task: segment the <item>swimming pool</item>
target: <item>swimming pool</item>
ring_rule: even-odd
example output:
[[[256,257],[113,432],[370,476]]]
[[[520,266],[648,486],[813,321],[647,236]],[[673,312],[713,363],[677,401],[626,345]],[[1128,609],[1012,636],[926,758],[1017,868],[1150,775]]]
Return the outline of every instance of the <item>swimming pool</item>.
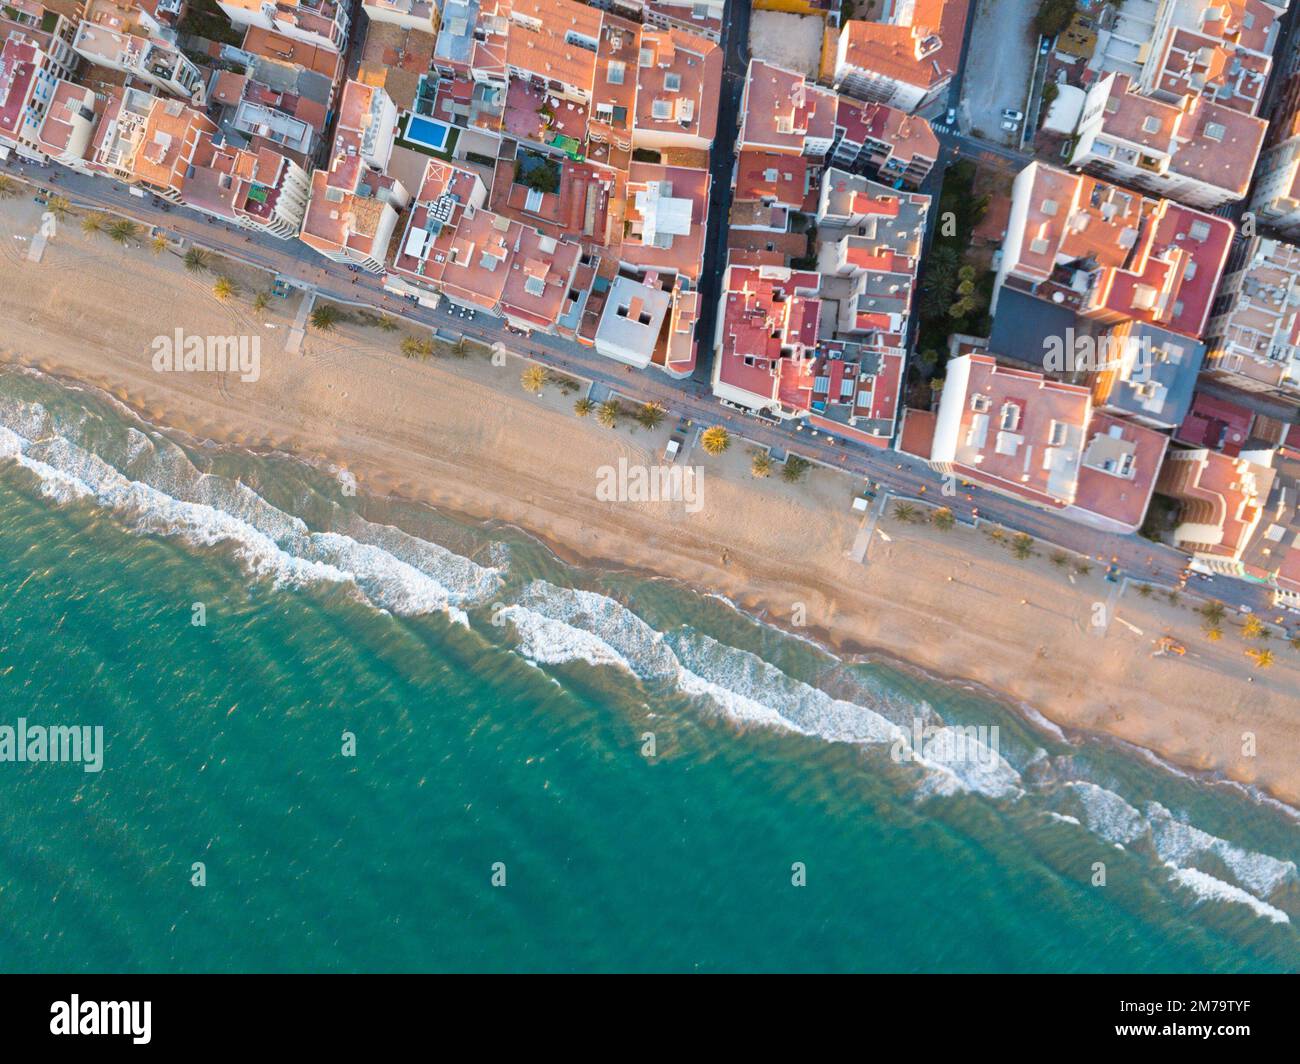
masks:
[[[409,119],[406,129],[404,139],[410,142],[435,151],[442,151],[447,143],[451,127],[443,122],[412,114]]]

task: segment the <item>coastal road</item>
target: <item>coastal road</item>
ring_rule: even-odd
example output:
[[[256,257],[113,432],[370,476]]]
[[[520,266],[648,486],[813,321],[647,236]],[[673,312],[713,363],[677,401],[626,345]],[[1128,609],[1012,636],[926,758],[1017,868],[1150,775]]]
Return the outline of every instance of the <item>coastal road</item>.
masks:
[[[1035,509],[980,489],[962,489],[956,497],[942,497],[942,478],[921,461],[895,452],[843,444],[824,434],[816,435],[720,405],[703,379],[677,380],[658,373],[633,371],[563,338],[539,333],[524,337],[508,332],[503,321],[481,313],[472,321],[438,308],[422,307],[383,291],[381,279],[323,259],[301,243],[246,233],[175,205],[164,211],[155,201],[132,196],[124,188],[106,180],[11,160],[3,169],[25,181],[55,190],[77,205],[124,215],[224,255],[317,289],[324,299],[371,306],[424,328],[449,328],[485,344],[501,343],[512,352],[601,385],[634,402],[656,401],[673,413],[701,425],[719,425],[761,447],[789,451],[871,482],[883,491],[951,506],[958,517],[969,522],[976,507],[980,518],[1086,556],[1101,564],[1115,563],[1136,581],[1174,586],[1181,580],[1189,558],[1170,547],[1132,536],[1101,533],[1071,521],[1057,513]],[[1233,607],[1247,606],[1269,617],[1280,612],[1269,605],[1266,589],[1220,577],[1206,582],[1196,577],[1187,590],[1218,598]],[[517,387],[512,373],[502,387]]]

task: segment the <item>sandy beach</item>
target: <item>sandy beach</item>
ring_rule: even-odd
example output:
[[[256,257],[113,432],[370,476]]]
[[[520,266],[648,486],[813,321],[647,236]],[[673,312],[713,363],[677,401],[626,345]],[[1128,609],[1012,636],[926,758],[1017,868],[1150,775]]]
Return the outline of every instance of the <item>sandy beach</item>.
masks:
[[[97,385],[157,425],[226,444],[292,452],[309,461],[348,469],[362,494],[399,495],[477,519],[507,521],[543,539],[568,560],[641,569],[722,593],[742,607],[856,654],[886,654],[938,675],[981,685],[1079,733],[1105,734],[1139,745],[1178,765],[1257,785],[1290,804],[1300,806],[1300,652],[1274,638],[1274,667],[1255,669],[1237,617],[1227,619],[1220,643],[1205,639],[1191,598],[1139,597],[1131,585],[1103,636],[1091,622],[1112,589],[1095,561],[1087,574],[1053,561],[1050,544],[1023,561],[985,532],[914,525],[884,515],[863,563],[850,557],[864,518],[849,507],[856,480],[820,468],[798,486],[750,476],[749,448],[739,439],[718,459],[694,449],[684,460],[704,470],[702,506],[692,514],[679,503],[600,502],[595,491],[601,466],[657,463],[673,414],[658,431],[634,430],[630,417],[614,431],[574,416],[572,397],[549,385],[539,398],[522,391],[518,358],[498,367],[483,357],[412,362],[399,354],[400,333],[347,324],[331,335],[309,332],[299,352],[284,350],[297,298],[254,312],[250,294],[268,283],[252,271],[229,271],[243,286],[242,296],[224,305],[212,293],[213,274],[187,274],[177,256],[82,235],[70,219],[38,265],[29,262],[19,236],[35,232],[31,202],[0,208],[5,284],[0,287],[1,359]],[[157,373],[151,365],[151,340],[179,328],[196,335],[250,334],[261,337],[261,377],[251,384],[233,374]],[[1153,657],[1154,642],[1167,633],[1187,644],[1186,656]],[[1243,733],[1255,735],[1256,756],[1243,756]]]

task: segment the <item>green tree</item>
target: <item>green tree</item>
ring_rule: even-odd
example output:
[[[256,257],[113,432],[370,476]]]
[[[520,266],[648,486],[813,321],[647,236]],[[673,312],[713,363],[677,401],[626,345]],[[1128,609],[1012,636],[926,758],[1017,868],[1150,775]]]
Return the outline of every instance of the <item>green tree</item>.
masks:
[[[804,478],[811,467],[811,463],[806,459],[794,454],[789,454],[785,462],[782,471],[782,478],[789,483],[797,483]]]
[[[1270,667],[1276,662],[1272,651],[1268,649],[1254,648],[1250,648],[1245,652],[1254,662],[1257,669],[1266,669]]]
[[[400,347],[402,354],[409,359],[428,360],[434,353],[434,345],[430,339],[411,336],[405,336],[401,342]]]
[[[158,233],[152,238],[150,246],[154,254],[158,255],[167,250],[169,245],[166,237],[163,233]]]
[[[912,524],[919,518],[919,512],[917,508],[914,504],[903,501],[895,503],[892,510],[892,514],[895,519],[901,523],[906,524]]]
[[[700,439],[701,446],[708,455],[718,457],[729,448],[731,441],[729,432],[723,426],[713,426],[704,430]]]
[[[947,531],[952,529],[955,524],[955,516],[952,510],[947,507],[940,507],[933,512],[931,519],[933,526],[942,531]]]
[[[264,311],[269,307],[271,300],[271,296],[266,291],[258,291],[255,296],[252,303],[254,310],[260,312]]]
[[[1018,533],[1013,538],[1011,548],[1014,557],[1021,560],[1029,558],[1033,553],[1034,539],[1026,533]]]
[[[105,231],[113,241],[123,245],[138,236],[139,228],[136,223],[128,219],[113,219],[108,225]]]
[[[1216,600],[1205,603],[1201,606],[1198,611],[1206,620],[1217,624],[1223,620],[1226,614],[1226,610],[1222,602]]]
[[[577,416],[581,418],[586,418],[592,413],[596,406],[595,402],[591,398],[584,396],[576,400],[574,404],[574,411]]]
[[[546,370],[542,367],[537,365],[531,365],[524,369],[521,375],[521,386],[531,394],[540,394],[547,382]]]
[[[98,213],[85,215],[81,220],[80,226],[83,233],[89,236],[99,234],[105,231],[108,219],[105,215]]]
[[[209,267],[208,259],[205,252],[198,248],[190,248],[183,258],[184,267],[190,272],[195,273],[206,271]]]
[[[1260,639],[1265,637],[1267,631],[1264,625],[1257,616],[1249,616],[1242,629],[1242,636],[1247,639]]]
[[[611,398],[600,404],[597,413],[597,420],[603,426],[611,429],[616,427],[617,421],[623,412],[621,404],[615,399]]]
[[[756,478],[765,478],[770,476],[773,463],[770,453],[765,450],[757,449],[751,452],[751,475]]]
[[[64,197],[60,195],[54,195],[49,198],[47,204],[47,210],[54,214],[56,218],[62,220],[68,216],[72,209],[69,201]]]
[[[239,290],[238,285],[230,278],[223,275],[217,278],[213,286],[213,294],[220,302],[227,302],[238,294]]]
[[[666,413],[664,407],[659,402],[646,402],[637,410],[636,419],[642,426],[649,430],[655,430],[663,421]]]
[[[334,332],[339,323],[343,320],[343,316],[337,307],[328,303],[320,303],[314,306],[309,316],[309,322],[311,327],[322,333]]]

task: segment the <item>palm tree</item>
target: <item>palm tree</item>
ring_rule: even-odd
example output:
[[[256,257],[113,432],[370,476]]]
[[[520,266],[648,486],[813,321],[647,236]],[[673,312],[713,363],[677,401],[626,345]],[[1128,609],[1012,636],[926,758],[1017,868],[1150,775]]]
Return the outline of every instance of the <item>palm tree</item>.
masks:
[[[254,310],[260,312],[266,310],[271,301],[271,297],[266,291],[259,291],[255,296],[252,303]]]
[[[782,470],[782,478],[790,483],[797,483],[805,476],[811,464],[808,460],[793,454],[789,454]]]
[[[731,440],[728,430],[721,426],[713,426],[704,430],[700,438],[701,445],[706,453],[711,456],[719,456],[729,448]]]
[[[576,400],[573,408],[576,415],[581,418],[585,418],[590,415],[596,406],[595,402],[591,398],[584,396]]]
[[[623,413],[621,405],[617,400],[612,398],[600,404],[597,413],[597,420],[603,427],[612,428],[616,426],[618,417]]]
[[[463,359],[469,356],[470,346],[468,341],[462,336],[451,345],[450,351],[453,356]]]
[[[19,183],[12,178],[6,175],[0,175],[0,199],[8,199],[13,197],[18,194],[19,188]]]
[[[204,251],[198,248],[191,248],[185,254],[183,261],[186,270],[193,273],[203,272],[209,268],[208,260]],[[83,219],[83,229],[86,224]]]
[[[434,346],[431,340],[418,338],[413,336],[405,336],[400,345],[402,354],[409,359],[417,359],[426,360],[434,354]]]
[[[128,219],[114,219],[107,227],[106,231],[110,239],[120,244],[124,244],[138,236],[139,228],[136,223]]]
[[[71,204],[64,196],[56,195],[49,198],[47,204],[47,210],[52,213],[55,217],[61,220],[67,217],[71,210]]]
[[[1257,616],[1251,616],[1247,620],[1242,630],[1243,637],[1249,639],[1265,638],[1266,628]]]
[[[222,275],[217,278],[213,286],[213,294],[219,301],[224,302],[228,301],[239,293],[238,285],[229,277]]]
[[[661,403],[655,402],[645,402],[637,411],[635,418],[645,428],[653,431],[661,424],[665,416],[665,410]]]
[[[1201,625],[1207,639],[1212,642],[1216,642],[1222,639],[1223,633],[1222,627],[1216,622],[1207,620]]]
[[[1056,551],[1051,556],[1051,563],[1061,569],[1068,565],[1069,559],[1068,555],[1061,551]]]
[[[1150,597],[1153,592],[1153,588],[1148,584],[1140,584],[1137,588],[1137,593],[1144,598]]]
[[[169,245],[166,236],[161,233],[157,233],[151,240],[151,248],[155,255],[161,254],[163,251],[167,250]]]
[[[1210,601],[1201,606],[1198,612],[1208,621],[1215,623],[1221,622],[1225,615],[1226,611],[1223,603],[1216,601]]]
[[[390,333],[398,329],[398,324],[390,315],[378,315],[375,321],[375,325],[381,331]]]
[[[1266,669],[1270,667],[1274,664],[1275,660],[1272,650],[1252,648],[1246,651],[1247,656],[1251,657],[1257,669]]]
[[[1300,635],[1296,635],[1289,640],[1290,644],[1293,649],[1300,650]]]
[[[919,513],[916,506],[907,502],[896,502],[892,510],[893,517],[901,523],[906,524],[911,524],[917,520]]]
[[[1172,589],[1167,592],[1167,599],[1171,605],[1177,605],[1180,601],[1181,597],[1180,592],[1176,589]]]
[[[521,386],[530,393],[539,394],[547,382],[546,370],[542,367],[537,365],[531,365],[524,369],[521,375]]]
[[[947,507],[940,507],[933,512],[931,520],[934,527],[942,531],[946,531],[952,529],[955,524],[955,517],[952,510]]]
[[[104,231],[107,221],[106,217],[102,214],[91,214],[82,218],[80,225],[83,232],[89,236],[98,234]]]
[[[1033,553],[1034,539],[1026,533],[1019,533],[1013,538],[1012,545],[1012,550],[1013,556],[1020,560],[1024,560],[1030,557]]]
[[[329,303],[322,303],[313,307],[309,317],[310,325],[319,331],[327,333],[334,331],[338,324],[342,319],[342,315],[338,308]]]
[[[770,453],[764,450],[754,450],[751,454],[751,474],[756,478],[767,478],[770,474],[773,462]]]
[[[1091,573],[1092,567],[1090,563],[1082,562],[1076,566],[1075,571],[1079,576],[1086,577]]]

